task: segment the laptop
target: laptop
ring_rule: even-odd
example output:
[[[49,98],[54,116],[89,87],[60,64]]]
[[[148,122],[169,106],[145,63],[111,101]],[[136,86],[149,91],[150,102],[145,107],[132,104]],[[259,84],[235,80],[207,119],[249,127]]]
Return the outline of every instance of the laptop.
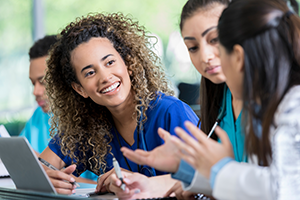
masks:
[[[0,137],[0,156],[14,183],[17,189],[50,193],[60,196],[56,191],[48,177],[45,171],[31,147],[28,141],[25,137],[19,137],[14,136],[10,137]],[[71,195],[68,197],[73,198],[77,197],[82,198],[87,197],[91,197],[90,194],[94,192],[96,185],[84,183],[80,183],[80,188],[76,190],[76,194]],[[117,200],[116,195],[107,194],[105,195],[100,195],[100,199]]]
[[[10,175],[10,176],[14,183],[17,189],[30,190],[51,193],[55,193],[56,195],[56,190],[55,190],[46,173],[41,165],[38,160],[30,145],[25,137],[19,137],[13,136],[15,137],[0,137],[0,157]]]
[[[0,158],[0,178],[5,178],[9,177],[9,174],[6,168],[5,167],[5,166],[1,160]],[[5,127],[3,126],[5,125],[0,125],[0,137],[10,137],[10,136]]]

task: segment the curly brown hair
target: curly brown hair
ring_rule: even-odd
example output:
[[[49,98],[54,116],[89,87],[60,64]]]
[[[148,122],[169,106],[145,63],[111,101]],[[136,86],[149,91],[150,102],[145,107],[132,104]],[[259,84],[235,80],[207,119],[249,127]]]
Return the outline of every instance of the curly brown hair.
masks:
[[[151,44],[144,27],[135,22],[129,17],[119,13],[108,14],[96,13],[78,18],[65,27],[58,36],[59,40],[51,50],[49,60],[47,61],[48,67],[45,77],[47,96],[48,94],[51,106],[52,115],[51,136],[58,134],[60,142],[62,153],[69,156],[74,160],[85,166],[89,164],[94,173],[99,174],[100,168],[105,171],[106,166],[105,157],[111,150],[110,143],[112,139],[110,131],[112,127],[111,115],[107,108],[97,104],[89,98],[85,99],[74,90],[71,84],[74,82],[80,84],[76,76],[75,71],[71,63],[71,53],[76,47],[82,43],[88,42],[93,37],[98,37],[107,38],[113,45],[124,61],[130,73],[131,87],[135,95],[135,116],[138,120],[142,114],[144,118],[143,123],[147,120],[146,112],[151,100],[159,97],[162,92],[168,95],[173,95],[169,82],[161,65],[161,61],[154,52],[150,49]],[[85,159],[87,150],[92,152],[87,164]],[[76,156],[81,155],[81,160]]]

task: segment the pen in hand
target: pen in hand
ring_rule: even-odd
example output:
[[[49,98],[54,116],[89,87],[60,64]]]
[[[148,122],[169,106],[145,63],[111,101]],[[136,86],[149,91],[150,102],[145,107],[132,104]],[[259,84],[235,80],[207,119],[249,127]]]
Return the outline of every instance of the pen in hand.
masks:
[[[123,182],[123,178],[120,167],[118,162],[115,158],[114,156],[113,159],[113,164],[117,177],[120,179],[122,183],[120,187],[124,192],[125,190],[125,183]]]
[[[38,156],[39,161],[44,165],[50,169],[54,170],[59,171],[58,169],[45,160],[39,157]],[[69,182],[73,185],[76,185],[77,187],[81,187],[80,186],[76,181],[72,182]]]

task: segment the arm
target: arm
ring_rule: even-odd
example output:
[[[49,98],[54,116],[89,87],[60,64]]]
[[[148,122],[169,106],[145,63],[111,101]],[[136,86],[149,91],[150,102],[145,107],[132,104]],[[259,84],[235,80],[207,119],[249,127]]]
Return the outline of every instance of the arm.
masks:
[[[51,181],[57,192],[57,193],[62,194],[70,194],[75,193],[75,188],[76,186],[71,184],[70,182],[74,182],[75,180],[73,176],[71,175],[76,168],[76,165],[71,165],[65,169],[61,169],[65,166],[65,163],[48,147],[40,154],[41,159],[42,158],[51,164],[58,169],[60,169],[60,171],[56,171],[49,168],[43,165],[44,168]]]
[[[250,200],[255,199],[265,199],[267,200],[272,199],[270,187],[270,168],[253,165],[246,163],[240,163],[230,160],[219,168],[217,167],[220,162],[228,157],[233,157],[231,146],[230,142],[226,133],[219,127],[215,130],[217,135],[221,138],[222,143],[219,143],[210,139],[207,139],[205,134],[191,124],[186,122],[186,127],[190,130],[197,140],[191,137],[181,129],[177,129],[176,131],[179,137],[183,139],[186,143],[183,142],[177,138],[172,138],[172,141],[182,150],[178,152],[181,157],[197,169],[195,176],[190,188],[197,184],[199,185],[203,183],[201,180],[201,176],[211,180],[213,191],[213,196],[216,198],[237,200],[240,199]]]

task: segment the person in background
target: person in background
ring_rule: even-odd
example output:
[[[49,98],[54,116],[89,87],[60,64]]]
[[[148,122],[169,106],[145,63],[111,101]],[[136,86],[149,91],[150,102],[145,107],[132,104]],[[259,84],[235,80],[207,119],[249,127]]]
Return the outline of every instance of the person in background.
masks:
[[[192,109],[186,104],[173,96],[173,92],[163,70],[160,59],[150,48],[151,42],[146,34],[146,30],[131,18],[120,13],[104,14],[99,13],[78,18],[63,29],[59,36],[59,40],[53,48],[48,61],[48,69],[45,76],[47,94],[48,94],[53,115],[52,120],[51,132],[54,136],[45,150],[41,153],[40,157],[46,160],[61,171],[45,169],[58,193],[70,194],[75,192],[75,187],[67,181],[73,182],[71,173],[76,176],[87,170],[91,171],[100,176],[96,190],[106,192],[115,192],[110,187],[109,177],[115,173],[112,162],[113,158],[118,161],[122,170],[130,174],[136,172],[147,179],[154,179],[163,184],[161,186],[153,185],[150,194],[157,197],[161,196],[174,184],[174,180],[165,171],[155,170],[145,165],[138,165],[126,159],[120,150],[124,145],[128,148],[150,150],[162,144],[163,140],[157,134],[158,127],[162,127],[173,134],[176,126],[181,125],[187,120],[196,125],[198,118]]]
[[[46,35],[46,36],[36,41],[30,49],[29,52],[30,63],[29,70],[29,77],[31,81],[34,88],[33,90],[33,94],[38,105],[38,106],[31,117],[26,123],[24,128],[19,135],[21,137],[26,137],[31,146],[35,152],[37,156],[47,147],[49,142],[51,138],[50,133],[50,118],[51,112],[50,110],[48,98],[46,94],[45,87],[43,79],[45,75],[47,67],[46,61],[48,57],[50,48],[58,41],[56,35]],[[97,180],[97,176],[92,173],[88,172],[81,176],[81,177],[94,180]]]
[[[51,46],[54,45],[57,40],[55,35],[48,35],[43,38],[35,42],[29,51],[30,64],[29,69],[29,77],[33,86],[33,94],[38,105],[38,106],[31,117],[26,123],[24,128],[19,135],[20,136],[26,137],[32,147],[38,155],[47,147],[50,140],[51,139],[49,130],[50,128],[50,120],[49,104],[47,95],[46,95],[44,83],[43,79],[47,68],[46,61]]]

